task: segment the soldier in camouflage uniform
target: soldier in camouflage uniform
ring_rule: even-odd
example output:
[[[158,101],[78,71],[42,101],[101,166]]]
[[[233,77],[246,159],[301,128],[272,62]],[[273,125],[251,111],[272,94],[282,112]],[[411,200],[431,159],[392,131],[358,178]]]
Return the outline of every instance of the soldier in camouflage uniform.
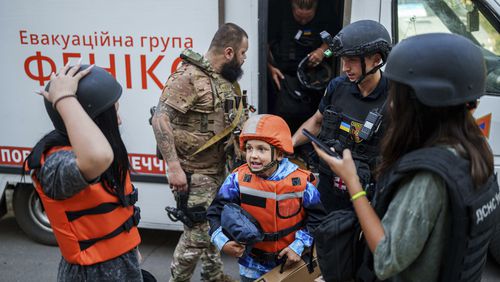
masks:
[[[206,210],[214,198],[225,175],[228,148],[233,148],[231,139],[239,124],[245,120],[244,98],[238,90],[237,81],[243,73],[241,67],[245,59],[248,46],[248,37],[245,31],[235,24],[228,23],[221,26],[214,36],[207,54],[203,56],[190,50],[185,50],[181,55],[183,61],[179,68],[168,79],[153,117],[152,123],[159,150],[167,164],[167,175],[171,189],[176,196],[180,193],[189,192],[188,207],[203,206]],[[223,274],[222,262],[218,250],[210,242],[206,217],[192,227],[184,226],[184,231],[176,247],[171,267],[171,281],[189,281],[200,258],[202,262],[201,278],[205,281],[228,281],[229,277]]]

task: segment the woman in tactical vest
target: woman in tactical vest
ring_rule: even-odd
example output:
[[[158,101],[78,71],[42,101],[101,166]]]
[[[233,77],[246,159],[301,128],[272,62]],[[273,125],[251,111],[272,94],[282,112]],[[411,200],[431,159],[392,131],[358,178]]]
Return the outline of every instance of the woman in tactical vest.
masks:
[[[71,68],[68,64],[60,70],[58,74],[52,74],[50,84],[40,94],[44,96],[45,107],[55,129],[42,138],[35,146],[25,162],[25,167],[33,171],[32,178],[51,224],[62,255],[57,276],[58,281],[143,281],[139,265],[139,254],[136,248],[141,241],[137,226],[139,219],[139,210],[133,205],[137,200],[137,192],[130,182],[128,154],[119,132],[118,100],[122,92],[121,85],[103,68],[77,65]]]
[[[385,74],[393,82],[388,99],[389,122],[386,135],[382,140],[382,161],[378,168],[378,186],[375,201],[375,209],[371,206],[361,185],[349,150],[344,150],[342,159],[334,159],[316,147],[316,151],[328,164],[333,171],[345,180],[368,246],[373,256],[367,256],[358,274],[366,281],[390,278],[399,281],[479,281],[486,259],[487,246],[491,237],[495,217],[499,214],[500,208],[488,209],[500,196],[496,178],[493,174],[493,156],[487,142],[474,120],[471,111],[477,104],[476,100],[483,95],[485,84],[485,64],[481,50],[466,38],[451,34],[424,34],[405,39],[395,47],[389,56]],[[413,59],[417,53],[419,60]]]

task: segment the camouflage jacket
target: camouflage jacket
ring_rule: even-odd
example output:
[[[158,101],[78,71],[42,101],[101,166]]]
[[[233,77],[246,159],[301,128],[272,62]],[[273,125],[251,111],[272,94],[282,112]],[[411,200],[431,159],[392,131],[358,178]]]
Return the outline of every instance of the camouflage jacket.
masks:
[[[214,71],[207,60],[202,56],[190,50],[185,50],[182,54],[183,61],[179,68],[170,76],[164,88],[159,102],[165,103],[179,112],[176,118],[171,121],[176,149],[181,165],[185,171],[191,173],[218,174],[224,171],[229,151],[233,152],[234,134],[229,134],[219,141],[200,152],[196,151],[214,136],[221,132],[230,125],[236,116],[238,110],[239,102],[244,100],[239,92],[239,86],[232,84]],[[246,120],[247,112],[246,107],[239,121],[240,126]]]

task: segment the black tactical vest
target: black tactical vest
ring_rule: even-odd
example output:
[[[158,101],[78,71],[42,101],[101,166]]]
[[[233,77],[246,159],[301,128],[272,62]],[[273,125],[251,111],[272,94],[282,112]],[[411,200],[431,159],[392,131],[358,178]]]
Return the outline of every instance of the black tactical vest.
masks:
[[[377,185],[377,195],[375,199],[375,209],[381,219],[387,210],[390,203],[397,190],[398,182],[407,176],[423,170],[432,171],[438,175],[445,181],[450,205],[452,220],[450,237],[445,248],[444,257],[446,261],[440,271],[440,281],[480,281],[482,272],[487,258],[487,252],[490,239],[493,235],[494,227],[500,218],[500,193],[496,174],[492,175],[482,187],[475,188],[470,175],[470,165],[469,161],[457,156],[445,148],[435,147],[416,150],[404,156],[395,166]],[[362,281],[376,281],[373,271],[373,261],[371,255],[365,254],[365,261],[359,273]]]
[[[307,28],[301,26],[294,21],[290,10],[290,15],[287,15],[285,20],[281,21],[281,38],[275,42],[270,42],[271,46],[270,47],[275,60],[276,66],[285,73],[295,76],[299,62],[323,43],[318,33],[311,31],[313,30],[312,26]]]
[[[323,120],[320,131],[319,138],[332,147],[337,139],[343,148],[347,148],[352,151],[353,159],[368,164],[372,168],[375,163],[375,159],[379,154],[378,144],[383,133],[382,129],[375,133],[370,140],[361,140],[357,137],[357,133],[361,129],[366,117],[371,110],[383,107],[387,97],[387,92],[381,93],[377,99],[359,99],[352,94],[352,82],[348,81],[343,81],[336,86],[335,93],[330,96],[330,100],[323,113]],[[329,167],[324,162],[320,160],[320,171],[325,174],[329,175],[333,175]]]

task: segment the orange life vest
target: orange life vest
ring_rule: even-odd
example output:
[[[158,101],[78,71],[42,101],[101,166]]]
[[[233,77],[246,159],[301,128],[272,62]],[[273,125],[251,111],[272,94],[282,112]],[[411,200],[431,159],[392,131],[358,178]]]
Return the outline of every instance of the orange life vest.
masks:
[[[56,200],[49,197],[45,194],[36,173],[32,173],[32,177],[37,191],[41,199],[62,254],[66,261],[73,264],[90,265],[109,260],[117,257],[131,250],[139,244],[141,240],[137,227],[140,216],[140,210],[133,205],[137,200],[137,191],[130,182],[130,175],[127,176],[125,187],[126,202],[123,206],[117,197],[106,191],[102,184],[98,183],[90,185],[70,198],[63,200]],[[71,147],[54,147],[42,156],[41,161],[42,166],[47,156],[57,151],[64,150],[71,150]]]
[[[264,242],[256,243],[252,251],[257,254],[264,253],[272,256],[291,244],[295,239],[295,234],[297,230],[305,226],[306,213],[302,205],[303,194],[306,188],[307,181],[313,182],[314,177],[310,172],[300,169],[296,170],[280,181],[272,181],[261,178],[253,174],[246,164],[237,168],[238,174],[238,180],[240,192],[241,207],[251,214],[259,223],[265,234]]]

